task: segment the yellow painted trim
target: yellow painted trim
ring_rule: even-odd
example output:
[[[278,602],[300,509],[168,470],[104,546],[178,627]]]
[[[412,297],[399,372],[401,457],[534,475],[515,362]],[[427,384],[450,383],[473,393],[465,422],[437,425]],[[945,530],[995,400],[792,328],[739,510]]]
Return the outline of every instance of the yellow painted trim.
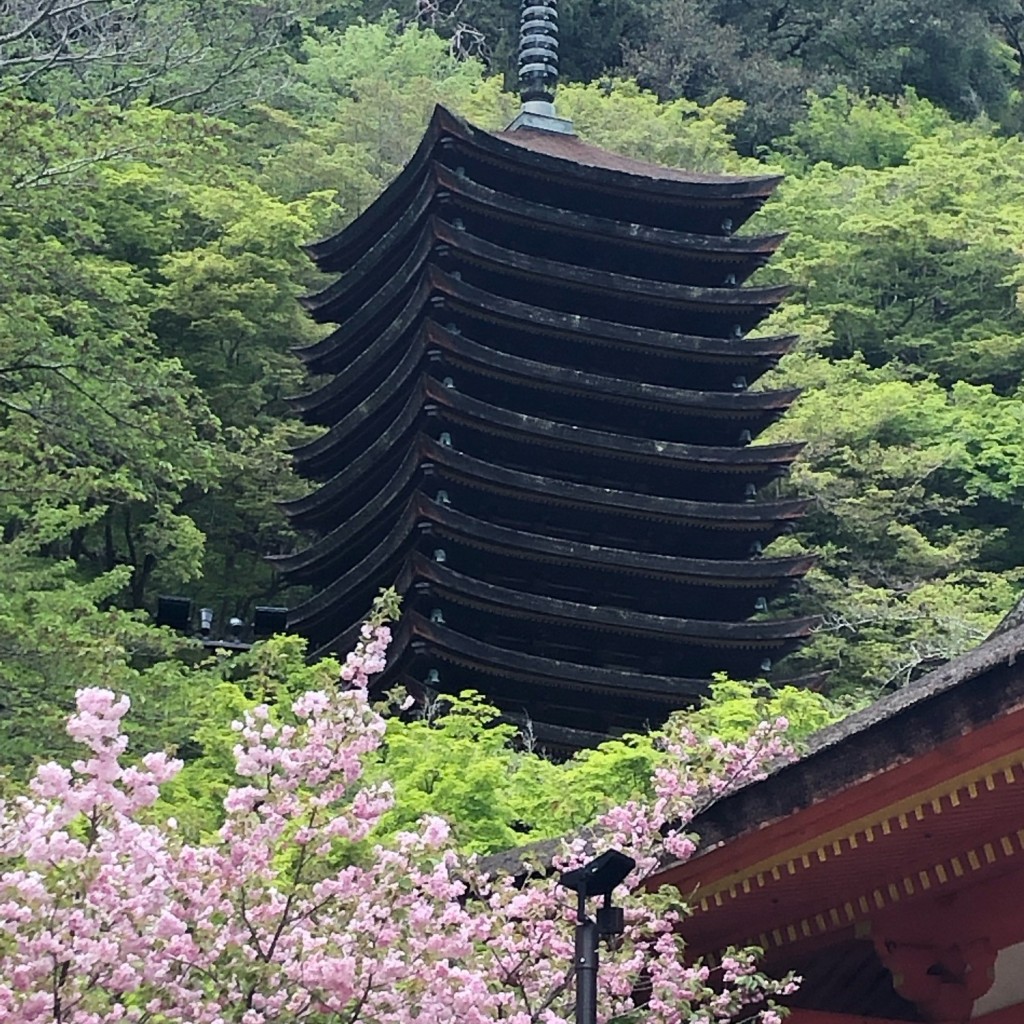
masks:
[[[798,864],[805,869],[810,867],[812,854],[821,863],[843,856],[845,852],[858,849],[860,839],[874,841],[876,828],[884,837],[893,832],[893,822],[903,831],[910,827],[910,816],[919,821],[924,820],[926,807],[936,815],[977,798],[979,792],[978,783],[984,783],[986,790],[994,789],[998,778],[1003,785],[1020,782],[1024,768],[1024,748],[1011,753],[948,779],[942,783],[903,799],[752,865],[700,887],[702,910],[705,898],[714,896],[716,906],[722,906],[722,894],[735,899],[739,890],[749,891],[750,879],[769,875],[777,881],[784,869],[791,877],[797,874]],[[950,866],[958,877],[964,872],[962,867],[955,858]],[[1024,828],[1018,834],[1018,841],[1024,849]]]
[[[1024,850],[1014,846],[1010,837],[1016,837],[1020,842],[1023,829],[982,845],[983,858],[976,849],[965,851],[963,858],[953,857],[880,888],[859,896],[856,900],[831,907],[760,936],[759,943],[764,949],[781,947],[798,939],[815,937],[853,924],[855,936],[861,938],[870,935],[870,915],[878,910],[883,910],[915,894],[918,884],[923,892],[947,885],[971,871],[977,871],[1000,860],[1006,860],[1019,856]]]

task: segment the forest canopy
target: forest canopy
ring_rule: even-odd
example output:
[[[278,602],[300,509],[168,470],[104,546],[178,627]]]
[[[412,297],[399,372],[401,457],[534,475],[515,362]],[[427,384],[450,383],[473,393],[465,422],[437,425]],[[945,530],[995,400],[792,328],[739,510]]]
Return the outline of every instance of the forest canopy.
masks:
[[[276,505],[299,491],[286,452],[310,434],[282,401],[305,386],[293,348],[317,337],[295,299],[317,283],[300,247],[357,217],[404,164],[436,102],[489,129],[509,123],[519,103],[505,87],[518,4],[476,0],[385,5],[367,0],[272,0],[260,5],[161,0],[12,0],[0,14],[0,759],[20,771],[50,748],[82,682],[132,693],[141,743],[185,747],[200,724],[195,695],[228,670],[180,658],[181,640],[150,624],[157,594],[182,592],[214,608],[220,622],[259,603],[289,603],[264,558],[296,545]],[[803,341],[763,386],[800,386],[804,398],[765,440],[804,438],[809,448],[781,489],[813,500],[805,526],[775,547],[820,552],[819,566],[788,604],[823,617],[822,629],[780,674],[827,671],[829,693],[873,696],[978,643],[1014,603],[1024,563],[1024,317],[1024,141],[1020,135],[1024,5],[1018,0],[962,4],[891,0],[821,4],[738,0],[563,0],[563,83],[557,105],[588,141],[643,158],[705,171],[785,170],[785,184],[750,229],[790,233],[762,280],[791,282],[795,293],[764,330],[797,332]]]

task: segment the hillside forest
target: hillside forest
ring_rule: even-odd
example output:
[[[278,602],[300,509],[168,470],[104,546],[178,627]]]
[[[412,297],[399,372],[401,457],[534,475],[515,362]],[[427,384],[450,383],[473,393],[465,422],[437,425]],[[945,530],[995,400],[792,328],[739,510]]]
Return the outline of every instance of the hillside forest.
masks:
[[[296,298],[320,285],[300,246],[335,231],[365,209],[409,157],[436,102],[490,130],[505,126],[519,107],[508,80],[518,3],[489,0],[264,0],[9,0],[0,7],[0,755],[14,785],[34,760],[64,749],[60,723],[83,683],[131,693],[135,734],[147,750],[168,746],[203,769],[176,779],[180,800],[205,824],[219,793],[209,782],[229,760],[231,714],[338,669],[305,665],[299,640],[281,637],[238,659],[209,658],[151,620],[157,594],[182,594],[214,609],[220,623],[259,604],[291,604],[264,558],[296,546],[276,503],[300,492],[287,451],[310,436],[283,400],[307,386],[292,349],[318,337]],[[802,343],[760,386],[802,388],[801,401],[763,439],[803,438],[807,449],[780,490],[813,499],[804,527],[774,547],[818,551],[820,562],[786,608],[822,615],[813,641],[779,668],[781,678],[828,672],[824,696],[719,683],[716,697],[694,720],[722,730],[772,707],[810,729],[843,706],[893,690],[983,639],[1014,604],[1024,565],[1024,2],[929,0],[562,0],[563,81],[556,103],[584,139],[623,153],[702,171],[785,173],[779,193],[745,230],[788,232],[788,241],[757,280],[789,282],[793,294],[763,330],[799,333]],[[401,725],[387,755],[412,774],[451,759],[452,744],[476,743],[484,794],[507,768],[507,732],[483,729],[488,710],[471,696],[437,720]],[[497,811],[468,842],[490,850],[531,831],[547,766],[523,765],[522,807]],[[644,775],[654,748],[642,740],[613,743],[619,779]],[[588,757],[594,794],[608,790],[600,755]],[[546,804],[549,829],[593,810],[568,807],[556,822]]]

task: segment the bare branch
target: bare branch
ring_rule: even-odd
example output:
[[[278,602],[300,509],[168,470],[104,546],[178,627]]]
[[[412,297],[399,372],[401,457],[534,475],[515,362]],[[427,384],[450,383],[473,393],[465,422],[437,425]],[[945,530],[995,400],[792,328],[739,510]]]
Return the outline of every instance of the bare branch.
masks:
[[[71,94],[68,98],[107,99],[122,105],[141,98],[161,107],[187,105],[195,109],[197,100],[204,100],[203,109],[225,109],[248,100],[251,90],[261,88],[262,81],[251,82],[255,69],[266,70],[289,40],[289,30],[302,13],[291,0],[273,0],[262,6],[246,6],[241,14],[215,3],[200,4],[190,0],[176,17],[156,0],[10,0],[0,6],[0,92],[23,87],[45,75],[62,74]],[[244,84],[231,90],[233,80]]]

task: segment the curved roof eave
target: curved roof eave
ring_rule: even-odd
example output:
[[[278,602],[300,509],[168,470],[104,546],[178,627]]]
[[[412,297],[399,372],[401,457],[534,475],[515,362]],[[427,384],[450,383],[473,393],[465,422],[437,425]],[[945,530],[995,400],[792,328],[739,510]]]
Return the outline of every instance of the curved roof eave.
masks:
[[[520,437],[530,443],[584,450],[601,450],[653,462],[702,467],[725,472],[744,472],[773,465],[786,466],[803,451],[806,442],[789,442],[731,447],[693,444],[658,440],[597,430],[507,410],[460,393],[429,378],[424,378],[424,397],[453,414],[461,414],[464,422],[508,436]]]
[[[721,287],[696,286],[629,276],[625,274],[592,269],[510,249],[451,226],[433,214],[424,218],[408,256],[384,285],[369,298],[363,299],[361,292],[363,277],[372,270],[359,266],[323,292],[308,299],[306,306],[319,322],[345,323],[347,319],[361,316],[366,308],[383,306],[393,294],[399,294],[425,265],[438,259],[436,250],[439,245],[448,247],[445,263],[462,258],[484,266],[493,273],[546,282],[554,281],[604,295],[615,295],[629,302],[647,302],[684,309],[696,309],[750,319],[768,315],[791,290],[789,285]],[[352,309],[346,312],[337,308],[347,300]]]
[[[329,489],[341,491],[354,490],[362,479],[376,469],[382,457],[395,448],[404,436],[412,434],[413,429],[423,413],[421,397],[413,393],[390,425],[375,438],[360,455],[319,487],[313,495],[319,495]],[[306,497],[283,503],[279,506],[289,515],[293,509],[302,509],[306,504]],[[415,440],[413,435],[408,441],[408,448],[415,447]]]
[[[460,334],[456,334],[430,320],[423,327],[431,342],[451,356],[462,359],[465,363],[527,387],[570,392],[578,391],[607,400],[621,399],[624,404],[649,406],[667,414],[720,414],[731,417],[766,411],[785,411],[799,397],[800,389],[726,391],[686,389],[613,377],[519,356],[489,347]]]
[[[811,505],[811,499],[793,499],[771,502],[705,502],[635,493],[514,470],[491,464],[455,451],[421,435],[409,445],[416,450],[422,462],[432,464],[441,477],[491,492],[514,494],[528,500],[580,508],[611,509],[619,514],[679,524],[687,523],[714,530],[743,530],[755,533],[763,532],[773,524],[797,521]],[[348,493],[352,487],[351,466],[346,468],[304,497],[280,503],[286,514],[297,519],[323,509],[330,509],[340,495]],[[376,456],[368,452],[367,461]]]
[[[502,157],[511,164],[519,164],[550,173],[629,192],[646,191],[661,197],[701,200],[714,199],[732,201],[769,198],[781,181],[782,175],[728,175],[687,171],[616,154],[585,142],[574,136],[542,131],[488,132],[461,119],[443,107],[437,107],[434,115],[440,127],[458,141],[491,155]]]
[[[576,664],[498,647],[461,634],[443,625],[432,623],[416,612],[406,612],[390,649],[386,674],[407,660],[417,641],[430,646],[431,652],[444,660],[457,661],[470,667],[479,667],[484,674],[506,679],[520,679],[561,688],[593,690],[610,694],[620,694],[654,700],[674,706],[707,692],[707,680],[659,676]],[[348,649],[358,633],[358,624],[326,642],[315,654]]]
[[[710,234],[666,228],[620,220],[533,201],[494,189],[433,160],[420,176],[417,190],[406,201],[402,210],[371,246],[348,261],[325,256],[317,261],[321,272],[345,275],[327,287],[301,300],[305,308],[317,308],[329,301],[352,275],[365,275],[410,233],[416,222],[440,205],[444,208],[444,220],[452,222],[452,212],[469,212],[492,221],[511,221],[534,232],[560,234],[588,238],[600,245],[627,246],[679,257],[698,257],[737,265],[744,278],[775,252],[786,236],[784,232],[764,235]]]
[[[369,249],[385,230],[381,225],[388,225],[395,219],[391,211],[396,207],[402,208],[408,205],[407,195],[419,187],[419,178],[428,164],[434,147],[443,129],[442,107],[438,106],[434,110],[425,132],[412,156],[399,173],[359,216],[332,236],[306,246],[304,251],[317,263],[326,258],[338,258],[339,254],[351,253]]]
[[[430,582],[444,595],[456,601],[462,599],[472,606],[507,610],[512,617],[523,617],[636,636],[657,636],[670,641],[678,640],[698,646],[773,650],[785,642],[807,638],[820,619],[813,617],[799,619],[732,622],[672,617],[600,605],[592,605],[509,588],[478,580],[414,553],[403,576],[408,588],[420,581]]]
[[[444,165],[436,165],[435,174],[438,182],[448,192],[474,204],[478,208],[513,217],[518,221],[531,221],[591,235],[617,244],[624,243],[679,253],[690,252],[716,258],[741,260],[754,256],[766,257],[774,253],[787,236],[784,232],[761,235],[712,235],[647,225],[576,211],[532,201],[504,193],[472,180],[468,175],[457,175]]]
[[[369,448],[380,453],[383,438],[396,439],[401,424],[410,425],[420,409],[447,410],[450,419],[474,428],[520,439],[525,443],[584,451],[601,451],[661,464],[672,464],[718,472],[747,472],[775,466],[785,469],[805,448],[805,442],[786,442],[738,447],[711,446],[653,439],[592,429],[508,410],[462,394],[421,373],[418,386],[409,388],[406,401],[391,423],[376,439]],[[364,419],[358,408],[321,436],[292,450],[291,455],[300,472],[317,476],[316,464],[329,463],[336,448],[345,442]],[[408,366],[400,366],[395,370],[409,376],[418,366],[415,355],[409,355]],[[382,392],[381,403],[391,396]]]
[[[496,295],[457,279],[433,266],[427,271],[432,288],[456,305],[461,304],[471,316],[476,310],[485,319],[510,320],[535,335],[552,333],[575,337],[597,344],[618,344],[649,349],[660,354],[724,361],[763,358],[777,358],[791,350],[798,340],[796,335],[769,336],[753,338],[715,337],[692,335],[604,320],[579,314],[555,310]]]
[[[663,200],[745,204],[751,212],[774,192],[782,177],[778,175],[735,176],[700,174],[615,155],[570,136],[548,138],[552,133],[529,132],[494,134],[471,125],[440,106],[436,106],[416,150],[403,169],[359,217],[333,236],[305,247],[313,261],[344,259],[352,263],[353,255],[369,248],[382,232],[382,225],[394,220],[394,210],[408,204],[408,194],[418,187],[418,178],[425,171],[442,137],[508,166],[539,174],[573,178],[578,182],[611,191],[642,192]]]
[[[426,312],[428,300],[448,305],[453,313],[497,323],[537,337],[563,336],[581,343],[645,351],[662,358],[743,365],[770,364],[795,347],[797,335],[783,335],[746,338],[701,336],[648,328],[540,307],[522,301],[499,296],[459,280],[431,263],[426,263],[419,280],[385,326],[367,334],[360,321],[371,321],[380,310],[366,306],[323,340],[292,350],[313,373],[339,372],[345,358],[354,361],[385,333],[393,339],[392,326],[400,321],[407,324]]]
[[[618,378],[527,358],[487,346],[428,319],[421,321],[408,344],[407,353],[415,349],[421,359],[426,348],[436,348],[447,356],[451,364],[531,390],[553,391],[568,394],[583,392],[604,402],[653,409],[667,416],[703,416],[732,419],[781,414],[799,397],[799,389],[752,391],[693,390]],[[291,408],[311,421],[330,425],[329,409],[341,399],[349,410],[370,397],[360,379],[371,374],[390,349],[402,342],[404,329],[419,318],[402,315],[390,328],[331,381],[319,389],[287,400]]]
[[[420,492],[412,490],[381,547],[390,547],[392,537],[413,531],[419,523],[430,523],[439,536],[452,538],[482,549],[513,553],[523,560],[577,565],[633,575],[686,581],[699,586],[759,588],[802,576],[817,560],[812,554],[774,558],[714,559],[669,555],[587,543],[498,525],[436,502]],[[363,519],[353,517],[297,554],[277,557],[274,561],[281,570],[303,582],[312,577],[315,567],[328,561],[344,547],[350,544]]]

